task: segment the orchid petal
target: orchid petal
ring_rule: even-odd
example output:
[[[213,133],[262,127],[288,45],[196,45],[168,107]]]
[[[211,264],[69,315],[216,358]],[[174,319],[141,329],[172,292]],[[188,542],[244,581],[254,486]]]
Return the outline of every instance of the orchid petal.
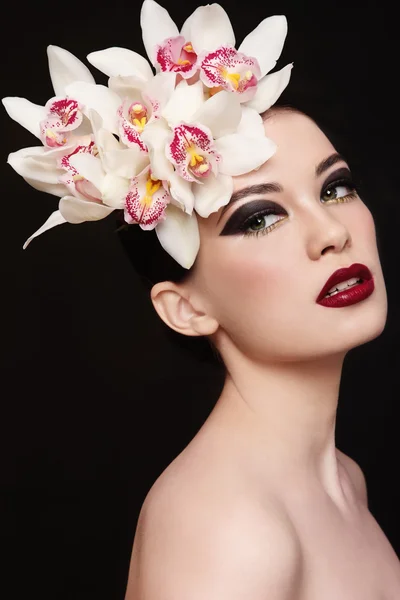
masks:
[[[88,117],[90,109],[94,109],[99,114],[103,120],[104,128],[116,134],[118,133],[117,118],[117,110],[121,104],[121,100],[117,94],[113,92],[105,86],[101,85],[92,84],[84,82],[76,82],[67,86],[66,91],[67,95],[79,101],[84,106],[83,111]]]
[[[71,192],[66,185],[62,183],[55,184],[43,182],[38,180],[32,179],[28,177],[24,177],[23,180],[36,190],[50,194],[60,198]]]
[[[128,49],[117,47],[112,47],[107,49],[93,52],[87,55],[87,60],[100,71],[104,73],[109,77],[128,76],[135,76],[144,81],[149,80],[154,76],[150,65],[144,57],[137,53]]]
[[[100,114],[93,109],[89,108],[87,111],[88,115],[87,116],[90,122],[91,127],[94,135],[96,139],[98,131],[103,128],[103,120]]]
[[[188,85],[186,80],[182,80],[176,87],[162,112],[162,116],[166,119],[170,126],[173,126],[182,121],[190,121],[194,113],[201,107],[204,101],[203,83],[199,81],[192,85]]]
[[[261,77],[273,69],[282,51],[288,29],[286,17],[282,15],[267,17],[249,34],[245,38],[239,47],[238,51],[250,56],[257,58],[259,64],[261,69]]]
[[[102,159],[103,166],[106,172],[122,177],[130,179],[137,176],[148,165],[149,159],[148,154],[142,152],[138,146],[110,151],[103,154]]]
[[[27,247],[34,238],[40,235],[50,229],[56,226],[67,222],[65,218],[61,214],[59,210],[53,212],[44,224],[33,234],[27,239],[23,246],[23,249],[26,249]]]
[[[44,161],[50,165],[56,165],[60,158],[66,154],[70,150],[76,147],[75,141],[73,144],[67,145],[60,147],[52,149],[45,148],[44,146],[38,146],[26,147],[14,152],[9,155],[17,155],[23,157],[34,157]]]
[[[190,216],[179,208],[170,203],[165,210],[166,218],[156,226],[155,230],[162,247],[171,256],[183,267],[189,269],[193,264],[196,258],[200,245],[200,238],[197,218],[194,211]]]
[[[174,128],[173,133],[173,138],[170,143],[166,146],[165,153],[168,159],[174,166],[178,175],[190,182],[195,182],[207,177],[216,167],[221,158],[218,153],[214,151],[214,141],[211,131],[206,127],[199,123],[191,124],[186,124],[182,123]]]
[[[184,36],[178,36],[165,39],[162,44],[157,46],[156,59],[156,68],[162,72],[171,72],[179,75],[185,79],[191,79],[196,73],[198,65],[197,66],[198,57],[190,43],[186,43]]]
[[[24,148],[18,151],[9,154],[7,161],[16,172],[22,177],[50,184],[57,184],[60,176],[63,174],[63,171],[57,167],[55,156],[47,157],[43,147],[37,147],[37,150],[41,150],[44,152],[33,152],[34,148]]]
[[[132,97],[138,94],[140,95],[145,87],[146,86],[146,82],[136,77],[137,76],[111,76],[108,82],[108,88],[114,92],[122,99],[126,97]]]
[[[94,221],[102,219],[106,217],[115,210],[113,207],[109,207],[99,203],[85,200],[72,196],[66,196],[60,199],[59,209],[63,217],[70,223],[77,224],[88,221]]]
[[[291,76],[291,71],[293,67],[293,63],[290,63],[280,70],[266,76],[259,81],[257,91],[253,99],[246,103],[246,106],[255,109],[258,113],[262,113],[273,105],[277,100],[288,84]]]
[[[192,189],[192,184],[181,177],[175,172],[169,176],[170,191],[171,197],[171,202],[175,205],[179,207],[187,213],[190,214],[192,213],[194,206],[194,202],[195,198]]]
[[[195,205],[195,211],[202,217],[207,218],[211,213],[215,212],[228,203],[232,195],[233,189],[233,181],[232,177],[227,175],[220,174],[216,177],[213,173],[201,184],[194,185]]]
[[[179,35],[179,30],[166,9],[153,0],[144,0],[141,11],[140,18],[140,22],[142,30],[143,42],[148,56],[153,65],[155,65],[156,51],[156,46],[167,38],[174,37]]]
[[[216,88],[221,88],[227,91],[235,93],[243,103],[249,101],[255,94],[259,78],[261,77],[261,71],[257,59],[249,57],[230,46],[221,46],[212,52],[202,54],[199,60],[200,68],[200,78],[207,87]]]
[[[68,193],[68,189],[63,183],[59,182],[59,178],[65,172],[57,167],[57,160],[62,156],[61,149],[49,151],[42,146],[24,148],[8,155],[8,162],[17,173],[22,176],[27,183],[36,189],[56,196],[61,197]]]
[[[257,111],[252,108],[250,108],[246,105],[242,105],[242,115],[241,120],[237,129],[236,133],[243,135],[247,137],[264,137],[265,133],[264,124],[261,115]]]
[[[45,107],[35,104],[24,98],[16,97],[4,97],[2,102],[9,116],[38,138],[40,139],[40,122],[44,120],[47,116],[47,111]]]
[[[86,152],[83,152],[74,154],[69,157],[69,163],[79,174],[81,176],[90,182],[101,192],[105,173],[102,165],[101,160],[93,155]]]
[[[170,201],[170,195],[166,186],[160,181],[153,178],[149,166],[138,177],[133,179],[125,198],[124,209],[124,218],[127,223],[131,224],[135,223],[140,225],[143,230],[152,230],[165,219],[165,209]]]
[[[157,179],[164,180],[168,180],[173,170],[172,164],[168,160],[165,153],[166,145],[171,141],[173,134],[163,119],[147,125],[141,135],[142,139],[148,148],[152,173]]]
[[[66,87],[73,82],[78,81],[90,83],[96,83],[88,68],[77,58],[70,52],[58,46],[50,45],[47,49],[50,75],[54,91],[56,96],[66,96]]]
[[[99,114],[95,110],[91,109],[89,112],[89,117],[94,137],[95,143],[101,158],[103,160],[104,153],[109,152],[117,151],[121,149],[121,144],[112,133],[103,128],[103,121]]]
[[[190,41],[197,54],[203,51],[212,51],[217,47],[221,45],[235,45],[235,38],[233,29],[229,18],[225,10],[218,4],[214,4],[198,7],[188,18],[183,25],[181,33],[187,41]]]
[[[124,201],[129,189],[130,181],[129,179],[117,176],[111,173],[105,175],[101,189],[102,195],[102,200],[106,205],[111,206],[116,209],[120,209],[124,208]]]
[[[141,134],[147,123],[148,108],[141,103],[131,103],[131,99],[126,99],[125,101],[118,110],[119,124],[119,139],[125,145],[129,147],[137,146],[143,153],[147,153],[147,148],[142,139]],[[138,125],[141,121],[135,120],[131,111],[134,110],[134,105],[140,106],[139,111],[143,116],[145,125],[142,124]]]
[[[234,176],[242,175],[258,168],[268,160],[276,152],[276,145],[273,141],[266,137],[254,138],[247,137],[237,134],[232,134],[216,140],[215,145],[216,149],[222,157],[222,161],[219,167],[219,171],[224,174]]]
[[[176,80],[176,73],[162,72],[159,73],[151,79],[143,90],[143,96],[148,97],[153,106],[157,102],[161,108],[166,105],[174,92]]]
[[[100,148],[102,153],[119,151],[121,148],[120,144],[116,138],[108,131],[106,129],[100,128],[95,135],[96,145],[100,153]]]
[[[214,138],[218,138],[236,131],[241,119],[241,106],[239,100],[236,95],[226,91],[221,91],[210,98],[198,109],[191,119],[192,122],[198,122],[208,127],[212,132]]]

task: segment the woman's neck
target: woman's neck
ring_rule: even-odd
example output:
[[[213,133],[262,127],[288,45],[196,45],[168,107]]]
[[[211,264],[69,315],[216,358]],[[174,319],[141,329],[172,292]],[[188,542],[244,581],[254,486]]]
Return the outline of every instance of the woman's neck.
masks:
[[[339,476],[335,442],[335,429],[339,390],[344,354],[311,361],[294,363],[286,362],[265,365],[255,364],[245,359],[238,361],[236,366],[230,365],[223,390],[205,425],[206,430],[218,429],[219,442],[228,446],[245,467],[257,473],[259,478],[269,485],[273,479],[277,485],[297,484],[307,486],[312,480],[321,486],[339,506],[345,502]]]

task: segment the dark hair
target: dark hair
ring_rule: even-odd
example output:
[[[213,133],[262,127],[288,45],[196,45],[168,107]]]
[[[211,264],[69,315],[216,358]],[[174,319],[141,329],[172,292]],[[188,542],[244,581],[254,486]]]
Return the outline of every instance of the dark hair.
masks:
[[[126,254],[148,293],[148,297],[150,302],[150,291],[154,284],[166,280],[176,283],[184,283],[192,274],[196,263],[189,269],[182,268],[162,247],[154,230],[144,231],[137,225],[129,225],[124,222],[122,213],[118,222],[118,235]],[[206,363],[225,371],[225,367],[218,351],[210,339],[205,336],[186,336],[175,331],[165,325],[166,336],[183,350],[188,352],[198,361]]]
[[[193,273],[196,266],[196,260],[190,269],[183,268],[163,249],[154,230],[150,231],[144,231],[138,226],[126,225],[121,213],[118,224],[118,232],[120,240],[134,268],[150,295],[150,290],[155,283],[168,280],[178,284],[187,281]],[[172,341],[192,353],[198,360],[207,362],[219,367],[225,368],[219,352],[207,337],[186,336],[178,333],[166,326],[168,335]],[[295,112],[306,115],[314,121],[337,148],[337,135],[331,131],[331,127],[327,127],[319,116],[315,119],[309,116],[308,111],[280,101],[261,115],[264,120],[277,111]]]

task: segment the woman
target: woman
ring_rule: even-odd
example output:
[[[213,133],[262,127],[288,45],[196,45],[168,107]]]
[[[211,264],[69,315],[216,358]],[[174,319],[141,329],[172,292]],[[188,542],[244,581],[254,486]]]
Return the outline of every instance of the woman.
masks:
[[[179,281],[160,281],[151,288],[151,300],[159,316],[170,328],[186,336],[207,336],[219,353],[226,368],[225,386],[212,412],[196,436],[155,482],[144,502],[135,535],[126,600],[166,598],[265,599],[397,599],[400,595],[400,567],[396,554],[368,508],[365,478],[358,464],[335,447],[335,424],[342,365],[348,351],[379,336],[385,327],[387,308],[385,285],[377,249],[373,216],[356,191],[348,165],[312,119],[295,110],[276,107],[264,114],[265,134],[277,143],[278,150],[260,169],[235,179],[232,202],[206,219],[199,218],[200,248],[193,270]],[[325,284],[338,269],[346,269],[357,264],[353,272],[339,274],[339,281]],[[346,279],[349,291],[337,292],[337,286],[344,288]]]
[[[377,337],[386,325],[387,301],[371,213],[357,194],[346,162],[314,122],[299,111],[269,108],[259,123],[254,111],[264,113],[288,83],[291,65],[284,68],[273,91],[253,104],[255,92],[269,90],[264,75],[279,56],[285,34],[282,19],[273,21],[278,31],[270,62],[259,56],[261,67],[251,57],[260,45],[247,39],[241,47],[247,71],[229,45],[230,60],[238,60],[232,72],[221,62],[218,81],[212,79],[213,48],[205,61],[195,40],[202,39],[205,28],[195,29],[193,21],[176,36],[171,29],[155,55],[153,29],[144,27],[144,39],[149,58],[161,68],[174,57],[179,90],[169,98],[168,74],[159,90],[166,94],[148,105],[157,78],[132,86],[128,55],[92,53],[90,62],[110,76],[112,95],[93,87],[90,74],[56,46],[48,51],[56,99],[21,116],[24,101],[6,99],[8,113],[42,139],[44,151],[26,149],[8,159],[14,168],[34,186],[62,197],[59,208],[33,237],[60,223],[101,219],[117,208],[123,208],[127,223],[140,223],[149,242],[156,237],[145,230],[154,226],[164,249],[184,268],[184,277],[172,274],[151,287],[151,299],[157,313],[170,330],[184,336],[209,340],[226,369],[225,385],[212,413],[195,437],[154,483],[143,505],[135,536],[126,600],[219,598],[290,598],[310,600],[317,598],[397,598],[400,593],[400,568],[393,550],[368,509],[364,476],[356,463],[335,448],[335,420],[342,364],[348,350]],[[209,125],[218,107],[220,114],[211,137],[197,113],[186,113],[185,126],[207,134],[205,143],[192,141],[182,146],[189,156],[182,162],[170,137],[164,139],[160,121],[175,139],[183,126],[174,120],[177,108],[179,115],[196,89],[202,91],[198,109]],[[162,15],[153,0],[145,0],[142,20],[154,26]],[[224,135],[231,135],[237,125],[244,146],[231,153]],[[144,248],[136,257],[149,281],[153,275],[143,267]],[[180,43],[179,58],[167,52]],[[212,111],[203,106],[203,90]],[[150,122],[158,106],[158,124]],[[347,280],[350,290],[337,292]],[[220,10],[204,6],[202,13]]]

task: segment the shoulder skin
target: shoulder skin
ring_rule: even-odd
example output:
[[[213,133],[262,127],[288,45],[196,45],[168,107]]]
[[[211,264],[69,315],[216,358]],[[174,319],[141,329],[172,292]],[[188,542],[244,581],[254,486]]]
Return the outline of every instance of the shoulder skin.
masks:
[[[301,579],[302,555],[299,542],[289,521],[275,505],[271,503],[271,510],[253,511],[233,498],[227,499],[219,506],[212,505],[199,507],[189,498],[180,496],[164,487],[152,490],[144,502],[137,525],[125,600],[220,600],[296,600]]]

